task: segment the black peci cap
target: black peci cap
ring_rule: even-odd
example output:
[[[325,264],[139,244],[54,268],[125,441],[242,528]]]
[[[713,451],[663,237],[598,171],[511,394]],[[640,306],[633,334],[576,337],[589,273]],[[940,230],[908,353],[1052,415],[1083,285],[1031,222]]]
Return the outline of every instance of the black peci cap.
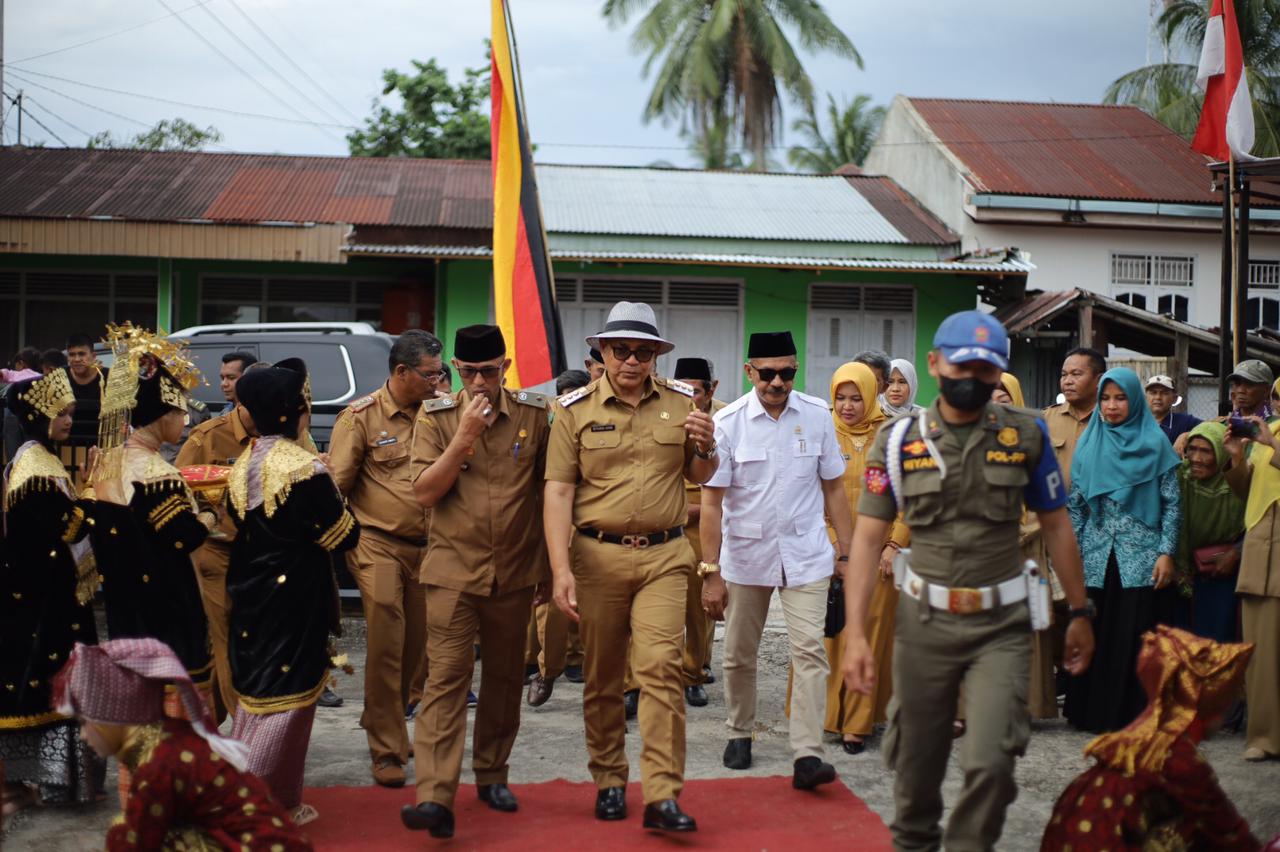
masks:
[[[748,350],[748,359],[794,356],[798,353],[791,334],[788,330],[780,332],[765,332],[755,333],[750,336]]]
[[[453,355],[458,361],[474,363],[487,361],[505,356],[506,352],[506,344],[500,329],[493,325],[478,324],[460,328],[456,330]]]

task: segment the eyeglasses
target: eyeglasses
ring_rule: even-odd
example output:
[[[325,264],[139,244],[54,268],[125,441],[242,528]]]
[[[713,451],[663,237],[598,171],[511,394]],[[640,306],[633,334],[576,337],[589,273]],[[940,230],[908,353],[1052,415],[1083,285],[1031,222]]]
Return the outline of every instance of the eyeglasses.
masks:
[[[610,348],[613,355],[617,360],[625,362],[634,356],[639,363],[647,363],[653,359],[657,352],[656,348],[652,348],[648,347],[636,349],[632,349],[624,345],[612,345]]]
[[[445,375],[444,371],[440,370],[432,372],[423,372],[411,367],[406,367],[426,382],[438,382],[444,379]]]
[[[771,383],[775,377],[779,377],[785,382],[789,382],[793,380],[797,373],[797,368],[789,367],[780,369],[764,368],[753,368],[760,380],[766,383]]]
[[[501,370],[501,365],[491,365],[480,367],[463,366],[459,365],[456,368],[461,378],[466,379],[474,378],[477,374],[486,379],[491,379],[497,376]]]

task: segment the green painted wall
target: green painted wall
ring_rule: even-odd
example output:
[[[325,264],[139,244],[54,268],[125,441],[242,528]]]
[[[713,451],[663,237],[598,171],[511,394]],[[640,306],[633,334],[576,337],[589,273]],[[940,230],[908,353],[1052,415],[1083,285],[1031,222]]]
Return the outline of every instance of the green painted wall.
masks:
[[[451,352],[454,338],[457,329],[465,326],[490,322],[491,284],[491,261],[487,260],[442,261],[438,278],[437,301],[436,334],[444,344],[446,356]],[[455,389],[461,386],[455,374],[453,385]]]
[[[934,334],[944,318],[953,313],[976,308],[976,285],[966,279],[948,276],[923,276],[917,286],[916,313],[916,354],[915,361],[919,383],[917,403],[927,406],[937,395],[937,383],[928,373],[927,355],[932,347]]]

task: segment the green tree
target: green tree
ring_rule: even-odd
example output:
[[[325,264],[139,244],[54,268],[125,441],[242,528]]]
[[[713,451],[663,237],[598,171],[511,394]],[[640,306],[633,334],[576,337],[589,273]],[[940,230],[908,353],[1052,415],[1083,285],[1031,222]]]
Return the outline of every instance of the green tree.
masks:
[[[223,139],[222,133],[213,126],[202,128],[181,118],[162,120],[151,128],[128,139],[116,140],[109,131],[98,133],[88,140],[86,147],[91,149],[96,148],[138,149],[160,151],[200,151],[210,145],[215,145]]]
[[[826,119],[831,133],[827,136],[816,113],[812,112],[794,121],[791,129],[805,137],[805,144],[792,146],[788,152],[788,159],[793,167],[801,171],[830,174],[845,164],[861,165],[873,144],[886,112],[884,106],[871,106],[871,96],[862,93],[841,105],[828,93]]]
[[[689,141],[689,149],[702,168],[712,170],[741,170],[747,166],[741,152],[734,146],[735,136],[731,122],[725,116],[719,116],[699,134],[684,134]]]
[[[1105,102],[1136,105],[1188,140],[1195,135],[1204,95],[1195,82],[1198,59],[1207,23],[1208,3],[1203,0],[1166,0],[1166,7],[1157,22],[1159,34],[1171,57],[1195,59],[1190,61],[1158,63],[1134,70],[1115,80],[1105,92]],[[1280,0],[1236,0],[1235,4],[1249,89],[1253,99],[1256,135],[1253,154],[1264,157],[1280,156]]]
[[[696,137],[708,136],[723,116],[728,118],[731,132],[753,156],[753,168],[767,167],[767,151],[777,141],[782,123],[782,99],[783,93],[807,112],[812,110],[813,86],[783,26],[794,29],[799,46],[808,51],[826,50],[853,60],[860,69],[863,61],[850,40],[832,21],[817,0],[605,0],[602,14],[611,24],[620,25],[644,11],[631,37],[635,51],[647,54],[643,74],[655,71],[653,87],[643,114],[645,120],[682,118]]]
[[[398,110],[379,100],[373,102],[373,115],[366,119],[364,128],[350,133],[347,138],[351,155],[377,157],[401,156],[435,158],[484,159],[490,157],[490,124],[487,112],[481,108],[490,95],[489,67],[465,69],[463,81],[456,86],[450,83],[447,72],[432,59],[426,62],[412,61],[413,71],[408,74],[392,69],[384,69],[382,97],[396,93],[401,103]]]

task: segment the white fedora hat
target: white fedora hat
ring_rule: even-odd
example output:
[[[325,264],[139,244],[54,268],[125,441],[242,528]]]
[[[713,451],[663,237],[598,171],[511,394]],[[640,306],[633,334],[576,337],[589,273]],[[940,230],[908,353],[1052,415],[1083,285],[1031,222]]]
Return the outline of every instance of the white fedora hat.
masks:
[[[591,337],[586,338],[586,342],[591,348],[602,349],[601,342],[612,339],[649,340],[658,344],[658,354],[664,354],[674,350],[674,344],[661,337],[656,326],[656,318],[653,310],[649,304],[620,301],[611,308],[607,321],[603,330]]]

